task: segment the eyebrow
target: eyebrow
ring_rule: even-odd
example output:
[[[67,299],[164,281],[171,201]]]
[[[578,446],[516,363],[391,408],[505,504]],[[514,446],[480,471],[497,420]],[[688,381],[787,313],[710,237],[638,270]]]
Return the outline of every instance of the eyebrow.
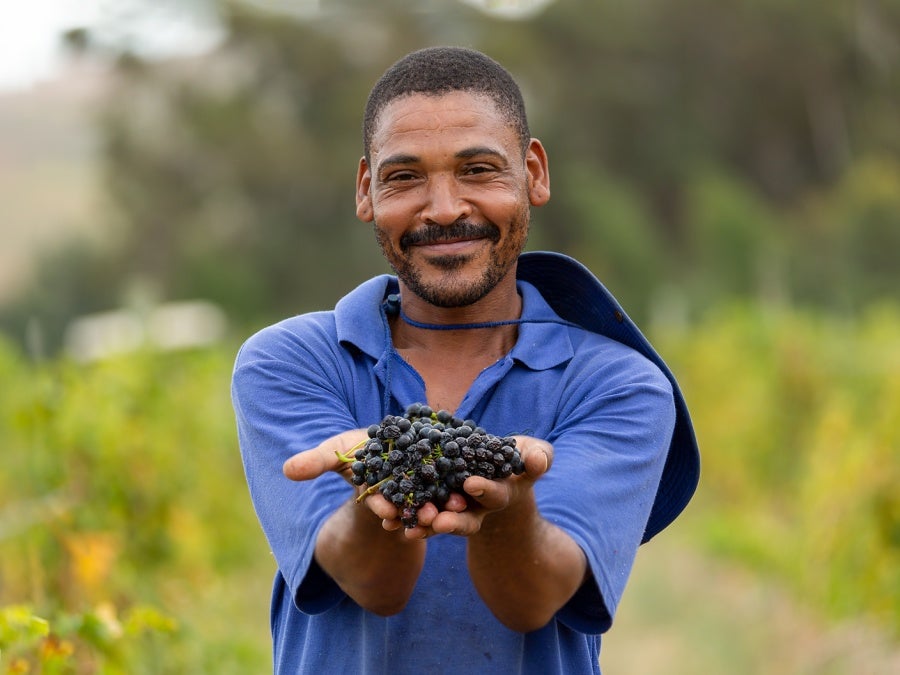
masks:
[[[477,147],[467,148],[456,153],[456,157],[460,159],[466,159],[483,155],[490,155],[501,158],[506,157],[503,153],[493,148],[486,146],[475,146]]]
[[[458,159],[468,159],[479,156],[488,155],[500,158],[505,160],[505,155],[497,149],[486,146],[475,146],[458,151],[454,156]],[[420,161],[420,157],[415,155],[403,153],[399,153],[387,157],[379,163],[377,169],[379,173],[387,167],[397,165],[407,165],[416,163]]]
[[[415,163],[419,161],[419,157],[411,154],[396,154],[387,157],[378,164],[377,168],[378,174],[386,167],[394,165],[406,165]]]

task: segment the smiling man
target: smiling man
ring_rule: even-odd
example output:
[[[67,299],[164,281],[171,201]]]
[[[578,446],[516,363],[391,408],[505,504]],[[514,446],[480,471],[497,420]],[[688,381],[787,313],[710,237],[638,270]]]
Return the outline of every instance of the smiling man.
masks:
[[[366,144],[366,157],[361,160],[357,182],[357,215],[364,221],[374,220],[376,236],[387,259],[400,278],[401,287],[428,304],[443,308],[471,307],[495,291],[516,298],[514,276],[510,275],[528,237],[529,205],[540,206],[549,199],[549,179],[546,155],[538,139],[528,139],[524,146],[518,130],[488,95],[457,91],[438,96],[423,93],[407,94],[383,106]]]
[[[698,480],[698,453],[685,403],[669,370],[602,285],[580,263],[557,253],[524,253],[531,211],[550,200],[548,157],[540,141],[531,137],[519,88],[507,71],[489,57],[468,49],[440,46],[411,53],[393,65],[375,85],[367,101],[356,185],[357,217],[373,224],[378,244],[396,274],[370,279],[338,302],[334,310],[289,318],[250,337],[237,356],[232,392],[250,494],[278,565],[271,605],[275,672],[456,673],[599,673],[600,637],[610,626],[639,545],[668,525],[688,503]],[[362,490],[339,457],[367,438],[367,427],[418,402],[475,421],[494,435],[515,436],[525,471],[498,481],[471,474],[440,508],[430,501],[419,508],[417,525],[404,527],[397,506],[377,492],[357,500]]]

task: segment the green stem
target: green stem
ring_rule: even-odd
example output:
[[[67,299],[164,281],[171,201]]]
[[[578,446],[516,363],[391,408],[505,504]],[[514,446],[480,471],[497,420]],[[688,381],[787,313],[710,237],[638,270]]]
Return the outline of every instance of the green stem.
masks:
[[[380,487],[386,482],[393,477],[389,476],[371,486],[370,486],[357,497],[356,502],[361,503],[368,496],[377,492]]]
[[[354,455],[356,451],[364,447],[369,439],[367,438],[350,448],[347,454],[343,454],[339,451],[334,451],[339,460],[346,463],[356,461],[356,459]]]

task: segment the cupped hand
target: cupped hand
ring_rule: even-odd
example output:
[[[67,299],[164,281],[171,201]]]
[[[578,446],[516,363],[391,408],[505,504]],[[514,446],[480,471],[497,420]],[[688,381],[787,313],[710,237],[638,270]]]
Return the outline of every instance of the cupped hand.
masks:
[[[490,514],[505,511],[513,512],[512,508],[527,500],[533,500],[533,487],[535,482],[550,469],[553,457],[553,446],[542,440],[525,436],[516,436],[517,445],[525,466],[525,473],[500,480],[494,480],[478,476],[470,476],[463,485],[465,495],[453,494],[460,499],[440,511],[432,504],[423,505],[419,511],[419,526],[406,530],[405,535],[412,539],[426,538],[432,534],[455,534],[461,536],[470,536],[480,531],[485,517]]]
[[[283,466],[283,474],[291,480],[300,482],[314,479],[330,471],[340,473],[348,483],[352,484],[351,462],[343,461],[338,455],[350,457],[357,446],[368,438],[367,431],[363,429],[347,430],[328,439],[315,448],[297,453],[286,460]],[[401,522],[399,509],[376,490],[362,496],[367,490],[367,486],[354,486],[356,497],[381,520],[384,529],[390,531],[400,530],[403,526]],[[429,525],[438,513],[437,507],[429,503],[419,510],[419,520],[422,526],[405,530],[407,539],[422,539],[433,533]],[[461,511],[467,508],[466,498],[459,494],[452,494],[444,509],[451,511]]]
[[[463,486],[463,494],[453,492],[441,511],[432,503],[425,503],[418,511],[418,525],[406,529],[401,522],[399,509],[376,491],[363,497],[365,504],[382,522],[382,527],[389,531],[403,530],[404,537],[411,540],[422,540],[434,534],[452,534],[470,536],[480,531],[484,518],[489,514],[505,510],[525,499],[533,499],[533,484],[551,467],[553,456],[553,447],[545,441],[527,436],[516,436],[516,443],[525,465],[525,473],[502,480],[493,480],[478,476],[469,477]],[[351,478],[350,463],[340,459],[338,455],[351,456],[353,449],[368,438],[366,430],[356,429],[343,432],[324,441],[316,447],[293,455],[283,465],[284,476],[294,481],[312,480],[330,471],[339,472],[350,484]],[[357,497],[366,491],[365,486],[355,487]]]

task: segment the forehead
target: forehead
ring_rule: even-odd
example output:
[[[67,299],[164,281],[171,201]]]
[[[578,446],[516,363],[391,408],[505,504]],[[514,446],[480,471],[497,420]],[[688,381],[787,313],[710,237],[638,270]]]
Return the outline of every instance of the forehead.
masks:
[[[462,91],[457,91],[439,95],[412,94],[400,97],[387,104],[377,117],[371,141],[371,151],[376,154],[387,145],[395,145],[408,141],[420,142],[425,141],[436,142],[453,137],[479,135],[483,137],[492,137],[498,142],[516,141],[516,133],[508,117],[503,114],[493,100],[486,95]]]

